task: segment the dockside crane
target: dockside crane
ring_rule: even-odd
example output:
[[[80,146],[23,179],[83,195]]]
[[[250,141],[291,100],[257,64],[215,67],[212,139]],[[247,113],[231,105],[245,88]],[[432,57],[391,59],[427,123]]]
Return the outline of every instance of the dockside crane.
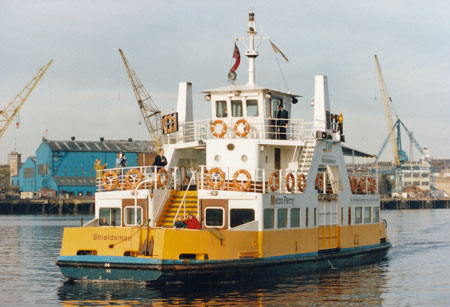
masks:
[[[44,66],[40,68],[38,72],[28,84],[16,95],[14,99],[9,102],[6,107],[0,110],[0,139],[6,131],[10,124],[16,116],[21,108],[28,98],[38,83],[51,65],[54,60],[50,60],[50,62]]]
[[[150,138],[154,146],[156,151],[158,151],[161,145],[162,129],[162,119],[161,112],[158,108],[153,100],[150,95],[145,88],[135,72],[129,63],[122,50],[118,49],[120,53],[129,78],[140,109],[146,125],[150,135]]]

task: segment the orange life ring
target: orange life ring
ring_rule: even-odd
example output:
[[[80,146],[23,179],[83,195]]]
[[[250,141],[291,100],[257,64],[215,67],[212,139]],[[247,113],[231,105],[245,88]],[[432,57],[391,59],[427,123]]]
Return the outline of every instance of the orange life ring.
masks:
[[[118,186],[119,182],[119,178],[118,176],[114,171],[110,170],[108,171],[106,171],[102,178],[102,183],[106,190],[110,191],[114,189]]]
[[[213,189],[219,189],[223,184],[225,180],[225,176],[222,170],[218,168],[213,168],[207,172],[207,176],[206,177],[208,185]],[[215,173],[219,174],[220,179],[219,180],[218,182],[213,182],[212,178],[211,180],[211,175],[213,174]]]
[[[251,175],[248,171],[244,169],[240,169],[234,173],[233,180],[233,186],[237,188],[241,191],[247,191],[249,188],[251,184]],[[240,174],[244,174],[247,178],[247,180],[244,185],[244,183],[239,183],[237,179]]]
[[[166,169],[164,168],[160,168],[157,173],[157,183],[159,188],[164,187],[167,185],[168,181],[168,173]],[[164,173],[165,178],[163,182],[161,179],[161,178]]]
[[[359,191],[363,194],[367,193],[366,192],[366,177],[362,176],[359,181],[358,187],[359,185]]]
[[[242,138],[246,136],[247,136],[250,131],[250,124],[245,119],[241,118],[234,124],[234,132],[236,135],[237,136]],[[238,128],[239,128],[240,125],[244,125],[244,131],[242,132],[240,132]]]
[[[167,120],[165,116],[163,116],[162,120],[162,124],[163,134],[167,134]]]
[[[295,186],[295,178],[293,174],[292,173],[288,173],[285,178],[286,189],[290,192],[292,192],[292,191]]]
[[[226,123],[222,120],[218,120],[220,119],[213,121],[210,128],[212,135],[218,138],[222,138],[226,133],[227,131],[227,127]],[[218,126],[222,125],[222,131],[219,133],[217,130]]]
[[[271,175],[270,173],[269,184],[270,188],[272,192],[273,192],[277,191],[280,187],[280,184],[279,173],[275,171],[272,171]]]
[[[369,184],[369,191],[374,194],[376,193],[376,187],[377,183],[375,178],[370,178],[372,177],[368,178],[370,186]]]
[[[357,181],[358,180],[354,177],[349,177],[350,180],[351,190],[354,195],[357,191],[358,186]]]
[[[130,189],[135,189],[137,186],[142,180],[142,175],[138,169],[133,169],[135,168],[128,170],[126,174],[125,181],[127,185]]]
[[[306,178],[304,174],[299,174],[297,178],[298,184],[297,182],[298,189],[300,192],[304,192],[306,185]]]
[[[315,188],[320,192],[324,191],[323,190],[323,183],[324,179],[323,178],[323,174],[319,173],[320,174],[317,174],[315,182]]]

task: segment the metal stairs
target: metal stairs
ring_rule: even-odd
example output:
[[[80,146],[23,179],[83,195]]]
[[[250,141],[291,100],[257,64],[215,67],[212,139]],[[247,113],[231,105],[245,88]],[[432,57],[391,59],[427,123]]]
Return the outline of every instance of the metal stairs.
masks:
[[[186,214],[191,213],[195,216],[197,216],[198,191],[181,191],[172,191],[170,196],[166,202],[162,213],[157,223],[157,227],[166,227],[173,228],[174,220],[178,210],[180,209],[178,215],[183,217],[184,213],[184,205],[179,208],[185,194],[186,192],[186,196],[184,201],[186,209]]]
[[[299,167],[298,171],[303,174],[307,178],[308,174],[311,164],[313,155],[315,150],[316,140],[313,136],[304,141],[305,142],[298,161],[299,163]]]

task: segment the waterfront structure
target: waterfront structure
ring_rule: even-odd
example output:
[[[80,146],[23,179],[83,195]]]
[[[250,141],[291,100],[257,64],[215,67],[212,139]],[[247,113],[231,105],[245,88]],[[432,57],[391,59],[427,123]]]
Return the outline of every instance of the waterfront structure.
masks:
[[[211,119],[194,121],[188,114],[193,114],[190,96],[177,101],[177,114],[162,115],[161,143],[168,162],[167,166],[139,167],[106,170],[95,194],[95,218],[80,227],[65,228],[60,256],[57,262],[64,276],[72,280],[111,280],[161,282],[177,282],[191,279],[208,278],[216,281],[266,273],[301,272],[363,264],[384,259],[391,245],[386,232],[387,222],[380,220],[380,199],[375,178],[366,174],[348,175],[341,144],[344,140],[343,123],[335,121],[339,112],[331,114],[327,76],[315,76],[314,117],[312,122],[291,118],[292,110],[299,96],[294,94],[256,85],[255,60],[258,55],[254,39],[264,39],[256,36],[254,14],[250,12],[248,26],[248,49],[245,53],[249,59],[249,77],[247,85],[235,85],[237,64],[229,72],[230,85],[203,91],[211,110]],[[235,48],[236,64],[241,60]],[[179,89],[189,88],[189,82]],[[276,52],[282,52],[272,44]]]
[[[36,151],[36,156],[27,158],[23,166],[21,167],[17,176],[12,177],[13,185],[18,186],[20,191],[25,195],[37,195],[42,191],[48,195],[49,191],[54,191],[55,196],[64,194],[82,196],[90,196],[94,195],[96,188],[96,173],[94,167],[95,160],[99,158],[102,162],[102,164],[107,163],[110,167],[115,165],[115,161],[119,152],[125,153],[128,161],[128,166],[136,166],[151,165],[153,157],[152,152],[154,151],[151,142],[147,141],[119,140],[104,140],[103,138],[99,141],[78,141],[74,139],[61,141],[53,140],[48,140],[44,138]]]

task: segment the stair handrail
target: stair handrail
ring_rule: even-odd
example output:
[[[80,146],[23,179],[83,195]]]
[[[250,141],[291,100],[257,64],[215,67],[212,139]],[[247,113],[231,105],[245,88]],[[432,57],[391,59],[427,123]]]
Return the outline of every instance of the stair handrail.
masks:
[[[161,197],[157,207],[156,207],[158,210],[159,211],[155,213],[155,221],[156,223],[159,219],[161,213],[165,206],[164,205],[166,202],[169,196],[171,190],[170,186],[171,187],[172,182],[174,182],[174,176],[171,176],[166,186],[164,187],[163,191],[163,197]],[[154,203],[153,205],[155,206],[156,204]]]
[[[195,177],[197,171],[194,171],[194,172],[191,177],[189,181],[188,185],[181,201],[178,209],[173,221],[173,225],[174,225],[176,221],[180,210],[184,202],[184,216],[186,216],[185,200],[187,193],[189,190],[190,186],[192,182]]]

